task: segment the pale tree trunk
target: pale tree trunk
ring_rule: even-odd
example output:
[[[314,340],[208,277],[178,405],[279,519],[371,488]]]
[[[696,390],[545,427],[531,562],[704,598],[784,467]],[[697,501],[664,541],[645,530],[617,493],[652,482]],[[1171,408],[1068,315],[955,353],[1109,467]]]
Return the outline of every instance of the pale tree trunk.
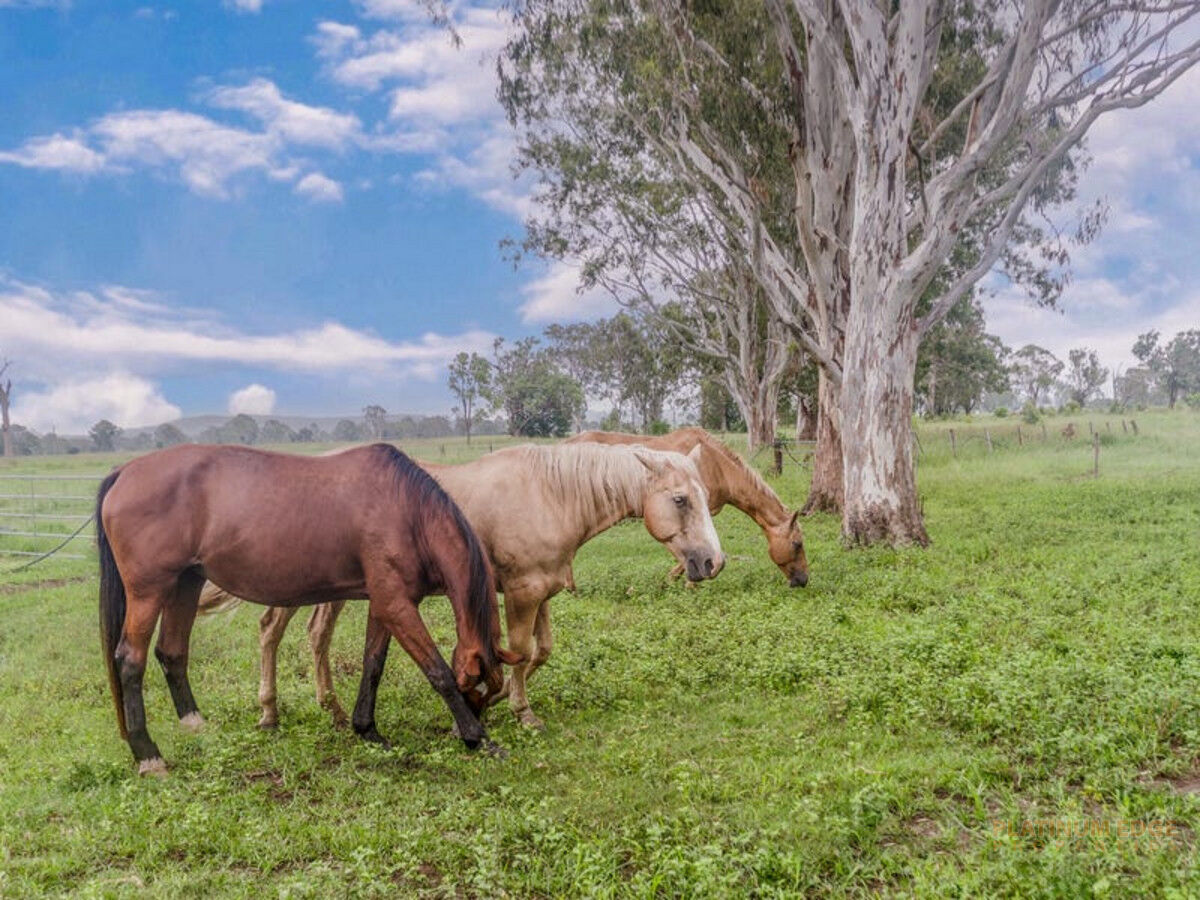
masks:
[[[798,394],[796,401],[797,418],[795,439],[799,442],[808,442],[815,441],[817,432],[817,413],[815,400],[804,394]]]
[[[818,375],[818,394],[815,431],[816,445],[813,457],[813,470],[809,494],[802,511],[805,515],[817,512],[841,513],[844,496],[843,473],[843,456],[839,410],[839,388],[822,368]]]

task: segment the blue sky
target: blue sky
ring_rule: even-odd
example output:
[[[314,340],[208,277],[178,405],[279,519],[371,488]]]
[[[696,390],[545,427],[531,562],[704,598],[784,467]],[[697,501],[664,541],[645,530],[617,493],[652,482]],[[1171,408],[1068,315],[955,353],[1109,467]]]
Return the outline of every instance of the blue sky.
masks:
[[[591,316],[611,309],[602,297],[576,295],[574,272],[566,266],[512,268],[497,246],[503,237],[519,235],[527,194],[511,177],[512,139],[494,98],[494,56],[505,37],[504,19],[488,6],[454,6],[460,49],[410,0],[194,2],[175,4],[0,1],[0,351],[14,362],[16,420],[40,430],[79,431],[103,415],[128,427],[201,412],[347,413],[376,402],[393,411],[448,412],[444,365],[457,350],[486,350],[495,337],[538,332],[548,321]],[[998,283],[988,303],[991,327],[1013,346],[1034,340],[1060,353],[1082,342],[1096,346],[1111,366],[1125,361],[1136,330],[1200,327],[1200,263],[1194,250],[1199,199],[1200,81],[1190,73],[1154,106],[1103,123],[1094,135],[1084,197],[1108,197],[1114,211],[1103,238],[1077,255],[1077,273],[1061,313],[1036,312]]]

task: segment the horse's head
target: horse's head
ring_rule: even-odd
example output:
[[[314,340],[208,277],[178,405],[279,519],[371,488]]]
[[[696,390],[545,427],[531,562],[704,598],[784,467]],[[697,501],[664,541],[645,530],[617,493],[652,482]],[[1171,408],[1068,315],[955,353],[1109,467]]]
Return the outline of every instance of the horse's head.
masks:
[[[694,582],[715,577],[724,566],[724,557],[710,513],[707,494],[696,465],[701,449],[698,445],[686,456],[676,453],[650,451],[639,447],[634,450],[635,456],[650,473],[643,486],[642,504],[644,525],[654,538],[664,544],[684,567],[688,580]]]
[[[808,581],[808,565],[805,553],[803,535],[798,522],[799,512],[794,512],[784,523],[766,528],[768,542],[769,554],[772,560],[788,578],[790,587],[804,587]]]
[[[494,664],[489,665],[484,653],[479,648],[466,648],[460,643],[454,649],[452,664],[457,686],[471,710],[478,716],[487,707],[500,698],[505,679],[502,664],[513,665],[523,661],[524,657],[496,644],[493,653]]]

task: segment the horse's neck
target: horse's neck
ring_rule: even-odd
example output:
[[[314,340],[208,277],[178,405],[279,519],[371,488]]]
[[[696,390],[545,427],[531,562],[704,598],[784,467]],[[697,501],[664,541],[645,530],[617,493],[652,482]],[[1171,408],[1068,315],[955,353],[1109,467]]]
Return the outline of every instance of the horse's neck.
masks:
[[[707,447],[703,461],[715,467],[717,477],[710,480],[715,487],[715,496],[710,498],[710,502],[718,507],[728,503],[752,518],[762,528],[776,526],[788,518],[789,512],[778,497],[771,489],[754,478],[752,474],[725,455],[719,448]]]

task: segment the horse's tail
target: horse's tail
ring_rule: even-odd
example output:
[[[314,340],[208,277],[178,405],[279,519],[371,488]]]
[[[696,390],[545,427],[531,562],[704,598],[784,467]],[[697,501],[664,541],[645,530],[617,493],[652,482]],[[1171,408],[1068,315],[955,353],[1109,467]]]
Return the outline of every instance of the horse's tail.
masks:
[[[101,643],[121,736],[127,738],[127,731],[123,699],[123,692],[116,666],[115,652],[123,631],[126,611],[126,596],[125,587],[110,546],[103,524],[102,510],[105,497],[121,473],[117,469],[103,480],[98,491],[95,512],[95,520],[100,566],[99,609]]]
[[[236,608],[245,601],[219,587],[210,581],[206,581],[200,595],[198,606],[198,615],[205,615],[215,614]]]

